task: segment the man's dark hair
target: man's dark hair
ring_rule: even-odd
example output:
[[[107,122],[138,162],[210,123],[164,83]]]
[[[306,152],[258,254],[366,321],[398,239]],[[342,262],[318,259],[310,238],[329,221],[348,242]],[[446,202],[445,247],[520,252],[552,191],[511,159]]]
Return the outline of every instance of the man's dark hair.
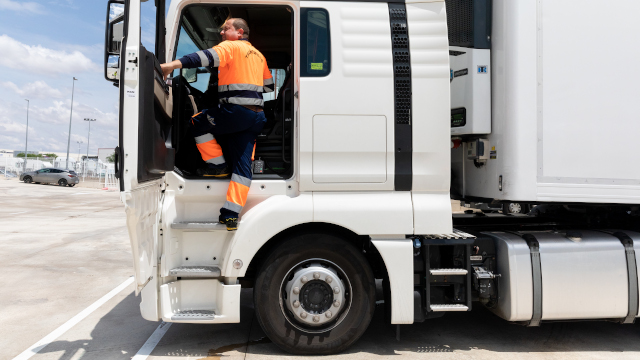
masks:
[[[229,19],[236,30],[243,29],[243,38],[248,40],[249,36],[250,30],[247,23],[244,19],[240,18],[233,18]]]

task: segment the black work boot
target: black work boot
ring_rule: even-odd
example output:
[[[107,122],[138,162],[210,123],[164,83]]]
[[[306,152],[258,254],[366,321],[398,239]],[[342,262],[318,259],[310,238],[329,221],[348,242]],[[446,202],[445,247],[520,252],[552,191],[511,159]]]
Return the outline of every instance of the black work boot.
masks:
[[[238,226],[238,219],[236,218],[225,218],[223,223],[226,225],[228,231],[233,231],[237,230]]]
[[[199,176],[212,177],[222,178],[230,176],[230,172],[228,167],[226,166],[222,168],[201,168],[196,171]]]

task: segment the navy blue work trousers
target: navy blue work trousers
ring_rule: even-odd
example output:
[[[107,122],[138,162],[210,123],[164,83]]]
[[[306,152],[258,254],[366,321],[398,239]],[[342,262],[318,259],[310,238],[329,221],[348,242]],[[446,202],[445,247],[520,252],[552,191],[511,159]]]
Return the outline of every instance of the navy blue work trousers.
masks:
[[[220,104],[217,108],[206,109],[192,117],[190,122],[196,142],[204,161],[211,167],[221,167],[228,166],[231,171],[231,179],[227,195],[226,201],[221,210],[222,218],[230,218],[237,217],[245,205],[252,178],[252,156],[256,139],[266,123],[264,112],[256,112],[242,106],[234,104]]]

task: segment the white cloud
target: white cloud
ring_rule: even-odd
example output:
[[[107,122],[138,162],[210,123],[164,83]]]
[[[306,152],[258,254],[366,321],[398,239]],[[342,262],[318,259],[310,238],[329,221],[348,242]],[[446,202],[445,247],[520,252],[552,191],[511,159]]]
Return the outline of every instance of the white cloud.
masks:
[[[68,124],[71,110],[70,109],[70,101],[53,101],[54,105],[46,108],[35,107],[31,109],[32,117],[43,123],[56,124]]]
[[[3,119],[0,119],[0,132],[3,133],[25,133],[26,125],[27,124],[22,124],[5,118],[1,118]],[[32,127],[30,126],[30,130],[32,130]]]
[[[109,21],[111,21],[118,16],[124,12],[124,5],[118,4],[112,4],[110,9],[109,16]]]
[[[17,11],[31,12],[36,13],[42,13],[42,9],[40,5],[34,2],[30,2],[6,0],[0,0],[0,9],[3,9]]]
[[[26,45],[6,35],[0,35],[0,66],[4,66],[9,68],[42,74],[76,74],[87,71],[98,70],[98,66],[82,53],[78,51],[69,52],[50,49],[39,45],[35,46]]]
[[[70,107],[70,100],[65,101],[54,101],[51,106],[41,106],[32,102],[29,111],[29,148],[35,150],[46,152],[53,151],[66,151],[68,138]],[[74,154],[77,150],[77,141],[83,141],[82,152],[86,152],[88,123],[83,118],[92,118],[98,121],[91,123],[91,153],[95,153],[98,148],[114,148],[118,143],[118,118],[117,109],[113,112],[105,112],[80,102],[74,101],[72,130],[71,137],[71,150]],[[20,149],[24,147],[26,124],[26,104],[9,102],[0,99],[0,149]]]
[[[30,112],[30,117],[40,122],[56,125],[68,124],[71,111],[70,104],[70,100],[62,101],[53,101],[53,105],[48,107],[42,107],[32,106]],[[73,112],[73,122],[82,123],[84,118],[88,118],[97,119],[101,127],[117,128],[118,124],[118,117],[117,112],[104,112],[90,106],[74,101]]]
[[[0,85],[6,88],[23,97],[30,99],[49,99],[62,98],[62,94],[60,90],[52,88],[48,84],[43,81],[34,81],[36,82],[26,84],[21,89],[15,84],[11,82],[0,82]]]

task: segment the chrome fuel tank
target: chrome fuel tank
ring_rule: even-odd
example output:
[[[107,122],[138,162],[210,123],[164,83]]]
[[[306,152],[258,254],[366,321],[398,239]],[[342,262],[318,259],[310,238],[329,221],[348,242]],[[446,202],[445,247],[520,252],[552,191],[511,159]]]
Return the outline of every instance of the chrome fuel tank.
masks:
[[[584,230],[575,232],[578,236],[567,237],[565,233],[555,232],[527,232],[537,239],[539,246],[541,280],[542,320],[598,319],[615,318],[625,318],[629,310],[629,280],[625,248],[617,237],[604,232]],[[499,316],[510,321],[527,321],[532,319],[534,306],[533,276],[531,251],[527,242],[518,234],[502,232],[488,232],[483,234],[493,237],[496,247],[497,273],[501,275],[497,284],[499,297],[497,306],[492,310]],[[634,232],[624,231],[632,239],[635,252],[640,255],[640,234]],[[637,275],[637,264],[634,268]]]

